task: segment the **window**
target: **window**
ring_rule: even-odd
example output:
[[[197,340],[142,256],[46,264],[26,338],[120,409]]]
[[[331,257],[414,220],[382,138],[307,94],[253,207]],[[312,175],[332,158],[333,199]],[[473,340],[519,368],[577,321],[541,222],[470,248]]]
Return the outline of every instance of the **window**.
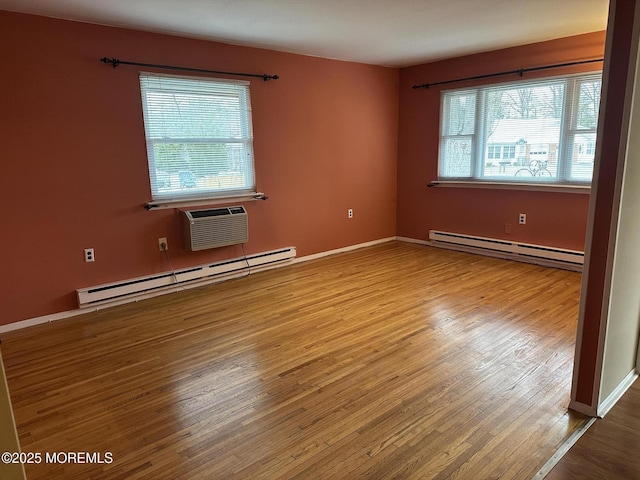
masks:
[[[154,201],[179,201],[220,198],[229,196],[255,193],[253,150],[249,82],[241,81],[146,74],[140,74],[142,99],[152,197]]]
[[[487,146],[487,159],[514,159],[516,149],[515,145],[494,145],[492,144]]]
[[[439,180],[445,180],[529,183],[538,182],[556,184],[589,184],[592,179],[601,85],[601,74],[583,75],[453,90],[442,92]]]

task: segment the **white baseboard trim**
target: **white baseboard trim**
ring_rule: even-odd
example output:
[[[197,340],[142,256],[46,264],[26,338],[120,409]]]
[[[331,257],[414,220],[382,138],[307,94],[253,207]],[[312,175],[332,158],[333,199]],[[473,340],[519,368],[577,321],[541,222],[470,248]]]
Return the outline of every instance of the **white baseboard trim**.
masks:
[[[0,334],[61,320],[76,316],[101,310],[111,307],[128,303],[132,303],[158,296],[203,286],[229,279],[241,276],[247,276],[246,272],[238,273],[236,276],[228,275],[224,278],[212,280],[195,282],[177,287],[171,287],[147,293],[136,295],[135,297],[125,298],[103,305],[86,307],[32,318],[0,326]]]
[[[0,334],[48,323],[96,311],[120,304],[131,303],[161,295],[178,292],[187,289],[199,287],[246,275],[246,271],[242,271],[235,274],[227,274],[223,278],[207,279],[211,281],[198,281],[191,284],[185,284],[163,290],[140,295],[132,298],[125,299],[105,305],[71,310],[32,318],[4,325],[0,325]],[[366,247],[389,242],[394,241],[397,237],[389,237],[382,239],[376,240],[342,248],[298,258],[296,258],[291,262],[284,263],[280,265],[274,265],[270,268],[277,268],[299,262],[320,258],[338,253],[346,252]]]
[[[638,373],[634,370],[628,373],[627,375],[608,397],[601,403],[597,406],[597,416],[601,418],[605,416],[631,386],[638,377]]]
[[[398,236],[395,240],[410,243],[423,245],[428,246],[433,246],[432,242],[427,240],[416,239],[407,237]]]
[[[547,475],[567,453],[571,448],[598,419],[594,417],[587,421],[587,423],[574,432],[560,447],[535,475],[531,480],[543,480]]]
[[[293,263],[303,262],[317,259],[336,254],[343,253],[359,249],[376,245],[390,242],[396,240],[397,237],[388,237],[382,239],[366,242],[354,245],[332,250],[309,255],[301,257],[294,259]]]
[[[0,334],[22,329],[42,324],[49,323],[86,313],[91,310],[83,309],[74,309],[76,310],[65,311],[46,315],[11,323],[4,325],[0,325]]]
[[[634,370],[627,375],[613,392],[598,406],[597,411],[594,407],[572,400],[568,408],[592,417],[586,424],[571,435],[531,480],[540,480],[544,478],[588,429],[600,418],[604,417],[614,406],[640,375]]]

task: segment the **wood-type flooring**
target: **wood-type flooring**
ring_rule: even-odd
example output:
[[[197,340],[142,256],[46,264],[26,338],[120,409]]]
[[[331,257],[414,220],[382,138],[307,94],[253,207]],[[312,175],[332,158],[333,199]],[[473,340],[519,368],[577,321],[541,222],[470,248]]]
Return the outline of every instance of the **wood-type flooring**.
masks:
[[[640,479],[640,382],[636,381],[605,417],[596,421],[558,463],[545,478],[549,480],[572,480],[576,479],[593,480],[623,480]]]
[[[568,410],[581,279],[578,273],[399,242],[392,242],[254,274],[214,285],[137,302],[4,334],[2,349],[23,452],[85,452],[102,461],[108,452],[113,461],[26,464],[28,479],[463,479],[530,479],[565,440],[587,420]]]

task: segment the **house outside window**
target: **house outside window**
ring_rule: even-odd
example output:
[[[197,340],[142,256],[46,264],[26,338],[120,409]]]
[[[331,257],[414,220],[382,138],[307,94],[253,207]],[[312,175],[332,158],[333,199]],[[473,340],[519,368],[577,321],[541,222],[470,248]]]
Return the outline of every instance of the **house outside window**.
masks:
[[[592,178],[601,87],[601,73],[483,86],[445,91],[442,95],[439,180],[516,183],[538,182],[564,185],[577,184],[590,184]]]

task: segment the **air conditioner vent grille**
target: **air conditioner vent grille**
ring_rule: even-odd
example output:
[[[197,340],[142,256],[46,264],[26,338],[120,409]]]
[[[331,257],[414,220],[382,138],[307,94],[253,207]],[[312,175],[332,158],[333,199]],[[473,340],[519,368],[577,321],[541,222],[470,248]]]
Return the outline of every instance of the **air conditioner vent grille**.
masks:
[[[217,208],[219,209],[201,210],[191,211],[190,213],[193,218],[203,218],[216,216],[229,215],[229,208]]]

